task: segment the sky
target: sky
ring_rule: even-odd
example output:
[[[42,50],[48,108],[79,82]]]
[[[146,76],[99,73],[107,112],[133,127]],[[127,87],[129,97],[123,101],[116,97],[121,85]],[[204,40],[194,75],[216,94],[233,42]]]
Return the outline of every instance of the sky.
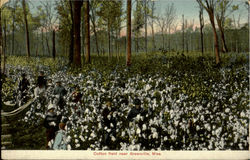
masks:
[[[177,29],[180,29],[182,24],[182,15],[184,14],[186,20],[187,18],[188,22],[194,21],[194,27],[199,26],[199,10],[198,3],[194,0],[154,0],[155,2],[156,12],[163,14],[167,5],[173,3],[176,9],[176,13],[177,15],[174,23],[178,23],[178,25]],[[243,24],[243,23],[247,23],[248,16],[248,12],[245,6],[244,5],[245,0],[233,0],[233,5],[239,4],[239,10],[238,10],[229,16],[235,15],[236,19],[236,21],[240,14],[241,16],[240,23]],[[36,11],[36,7],[40,5],[42,0],[31,0],[29,1],[33,4],[31,6],[30,4],[31,10],[34,14]],[[205,24],[206,24],[210,23],[206,12],[204,9],[204,16]],[[135,0],[132,0],[133,8],[134,9],[136,5]],[[124,9],[126,9],[126,0],[122,0],[124,1]],[[122,34],[125,34],[126,30],[125,28],[122,32],[125,32]],[[157,26],[155,23],[155,27],[157,33]],[[55,0],[46,0],[49,1],[57,1]],[[124,25],[126,25],[126,22],[124,22]],[[133,12],[132,15],[133,17]]]
[[[154,3],[156,4],[157,11],[162,12],[164,12],[165,8],[169,3],[173,3],[176,8],[177,17],[180,22],[182,18],[182,14],[184,14],[186,20],[186,17],[189,21],[190,20],[194,19],[195,23],[199,23],[199,10],[198,3],[195,1],[197,0],[158,0]],[[243,3],[247,0],[233,0],[233,5],[239,4],[239,10],[236,12],[235,13],[236,15],[241,14],[241,21],[242,23],[246,23],[247,21],[247,14],[248,14],[247,10],[243,5]],[[209,22],[208,21],[208,16],[205,10],[204,9],[204,13],[205,21]]]

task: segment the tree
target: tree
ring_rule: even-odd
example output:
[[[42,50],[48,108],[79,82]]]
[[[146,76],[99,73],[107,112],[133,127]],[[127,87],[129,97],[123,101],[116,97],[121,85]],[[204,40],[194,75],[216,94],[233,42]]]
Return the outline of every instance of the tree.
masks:
[[[138,0],[136,0],[136,8],[133,13],[134,13],[133,28],[133,30],[132,30],[136,38],[135,39],[135,49],[138,54],[139,47],[140,49],[139,44],[139,38],[141,35],[141,30],[143,27],[144,23],[143,16],[144,18],[143,11],[143,5],[142,1]]]
[[[85,43],[86,48],[85,46],[86,50],[86,62],[87,64],[90,63],[90,31],[89,16],[89,0],[86,0],[85,3],[85,41],[86,45]]]
[[[90,17],[91,22],[92,22],[94,35],[95,37],[96,49],[98,56],[99,54],[99,48],[98,41],[98,37],[96,29],[96,12],[97,12],[96,10],[100,3],[100,2],[96,0],[92,0],[90,3],[91,16]]]
[[[156,21],[157,19],[157,23],[160,29],[162,38],[162,48],[164,51],[165,47],[164,34],[164,32],[166,28],[167,23],[165,17],[165,16],[158,14]]]
[[[168,38],[169,36],[168,41],[168,47],[170,51],[170,33],[171,27],[173,22],[176,17],[176,9],[173,3],[172,2],[170,6],[169,3],[165,9],[165,14],[166,22],[168,30],[168,36],[169,34]]]
[[[99,20],[99,24],[105,26],[107,30],[108,42],[108,49],[109,57],[113,56],[111,54],[111,40],[113,31],[114,31],[118,28],[119,28],[120,23],[119,19],[117,22],[117,20],[121,15],[122,14],[121,11],[122,4],[120,0],[114,0],[112,1],[101,1],[101,6],[97,13],[97,14],[99,17],[98,22]]]
[[[217,1],[216,10],[216,12],[215,13],[218,26],[220,33],[222,48],[222,52],[224,53],[228,52],[228,49],[226,44],[224,31],[225,25],[224,26],[225,22],[226,16],[227,18],[226,12],[230,7],[232,3],[232,1],[230,0],[219,0],[221,1]]]
[[[215,0],[197,0],[198,3],[204,7],[207,12],[209,16],[210,21],[213,29],[214,41],[215,52],[216,60],[216,61],[217,66],[220,62],[219,47],[219,45],[218,38],[216,30],[214,16],[215,18],[215,4],[216,6]]]
[[[25,0],[22,0],[23,11],[24,19],[25,26],[26,36],[26,47],[27,57],[30,57],[30,48],[29,35],[29,31],[27,17],[26,4]]]
[[[126,59],[127,57],[126,62],[127,66],[130,66],[131,64],[131,7],[132,9],[131,4],[131,0],[127,0],[127,55]]]
[[[144,50],[145,48],[145,53],[147,53],[147,19],[148,11],[147,4],[147,0],[144,0],[144,14],[145,24],[144,22],[145,26],[145,47]]]
[[[52,35],[52,45],[53,43],[52,48],[52,54],[54,60],[56,56],[56,52],[55,41],[55,30],[53,30]]]
[[[204,53],[204,46],[203,41],[204,43],[203,37],[203,33],[204,23],[203,12],[203,8],[200,4],[199,7],[200,11],[199,9],[199,14],[200,28],[200,37],[201,41],[200,39],[201,45],[201,50],[203,56]]]
[[[80,1],[73,1],[74,13],[73,12],[74,17],[73,15],[74,21],[74,49],[73,62],[74,66],[79,67],[81,67],[81,41],[80,34],[81,18],[81,9],[83,2],[83,1],[78,0]]]
[[[150,24],[152,32],[152,47],[153,45],[152,49],[153,47],[152,51],[155,51],[156,46],[155,45],[155,40],[154,27],[154,23],[155,15],[154,17],[155,9],[155,2],[153,1],[151,1],[150,6],[151,4],[151,9],[150,7],[151,11],[150,18],[151,20],[149,24]]]

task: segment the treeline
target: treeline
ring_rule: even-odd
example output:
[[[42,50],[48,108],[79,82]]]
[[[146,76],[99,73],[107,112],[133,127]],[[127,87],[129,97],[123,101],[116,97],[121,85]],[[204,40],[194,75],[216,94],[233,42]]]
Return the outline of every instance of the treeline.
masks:
[[[124,34],[127,27],[127,2],[118,0],[106,1],[100,0],[78,1],[61,0],[57,1],[41,1],[38,6],[36,1],[16,0],[9,0],[2,8],[2,19],[1,19],[3,39],[3,50],[7,55],[56,56],[67,56],[70,62],[75,63],[74,59],[84,58],[84,61],[90,61],[90,54],[114,56],[119,56],[126,53],[128,40],[126,35]],[[230,0],[211,1],[203,0],[197,0],[197,4],[200,4],[200,27],[194,27],[194,21],[185,19],[185,14],[181,20],[177,19],[176,8],[173,4],[169,3],[162,14],[156,13],[155,1],[145,0],[134,0],[130,2],[132,6],[131,11],[131,52],[135,53],[146,52],[155,52],[159,51],[166,52],[172,51],[185,52],[200,51],[211,52],[215,51],[228,52],[245,52],[249,51],[249,29],[248,24],[240,24],[240,17],[236,19],[227,16],[239,8],[234,6]],[[209,13],[210,21],[212,17],[214,21],[221,22],[221,26],[216,27],[216,41],[212,23],[204,25],[203,10]],[[250,6],[245,3],[246,9]],[[80,56],[75,56],[77,51]],[[177,29],[179,25],[182,29]]]

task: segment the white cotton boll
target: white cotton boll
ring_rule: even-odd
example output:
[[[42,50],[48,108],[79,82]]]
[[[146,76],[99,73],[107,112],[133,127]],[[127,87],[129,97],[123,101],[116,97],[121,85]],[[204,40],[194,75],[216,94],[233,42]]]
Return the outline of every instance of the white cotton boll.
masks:
[[[125,136],[125,132],[123,130],[121,136],[124,137]]]
[[[136,133],[138,134],[142,133],[141,132],[140,128],[137,128]]]
[[[113,136],[111,136],[111,140],[114,141],[117,139]]]
[[[242,111],[240,114],[241,117],[245,117],[245,113]]]
[[[147,128],[145,124],[143,124],[142,129],[144,132],[146,129]]]
[[[94,138],[96,137],[96,134],[93,132],[89,135]]]
[[[71,145],[69,143],[67,146],[67,150],[71,150]]]
[[[75,139],[75,143],[78,143],[80,141],[77,139]]]
[[[111,115],[109,115],[107,117],[109,121],[111,119]]]
[[[225,110],[225,113],[229,113],[230,111],[229,107],[228,109],[227,107]]]
[[[168,139],[168,137],[166,135],[164,138],[164,141],[167,141]]]
[[[82,135],[78,138],[82,139],[80,140],[84,142],[85,140],[83,136]]]
[[[139,113],[136,117],[136,120],[139,121],[141,116],[140,115]]]
[[[151,89],[151,87],[148,83],[145,88],[145,91],[147,91]]]
[[[158,138],[158,133],[156,132],[153,133],[153,138],[157,138],[156,139]]]
[[[80,146],[80,144],[78,143],[74,146],[77,148],[81,147]]]
[[[114,127],[113,123],[110,123],[110,127],[113,128]]]
[[[111,133],[111,129],[107,129],[108,134],[110,131]]]
[[[98,128],[101,129],[102,127],[101,123],[98,123]]]

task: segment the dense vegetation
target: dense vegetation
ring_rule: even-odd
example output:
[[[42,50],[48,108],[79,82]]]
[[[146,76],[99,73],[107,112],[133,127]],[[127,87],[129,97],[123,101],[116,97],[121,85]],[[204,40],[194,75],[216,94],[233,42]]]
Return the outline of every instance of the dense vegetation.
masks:
[[[214,58],[209,56],[188,55],[173,53],[168,55],[158,54],[146,54],[133,57],[133,65],[127,68],[123,57],[118,58],[94,57],[92,63],[79,69],[68,68],[63,58],[59,58],[54,61],[49,58],[32,58],[27,61],[24,57],[9,57],[7,61],[7,77],[3,85],[4,101],[11,100],[21,73],[25,72],[32,83],[30,96],[33,96],[34,83],[39,70],[44,70],[48,78],[52,79],[53,86],[56,80],[61,80],[69,93],[65,96],[66,105],[63,110],[56,110],[69,118],[67,131],[68,135],[69,149],[112,149],[133,150],[142,149],[207,150],[217,149],[222,150],[248,150],[248,137],[249,97],[248,93],[249,69],[248,54],[238,55],[234,54],[222,56],[222,64],[218,66],[214,65]],[[29,108],[13,120],[12,118],[8,118],[9,122],[13,125],[12,132],[14,139],[14,149],[43,149],[45,144],[45,131],[42,125],[47,104],[51,100],[53,87],[47,90],[47,97],[46,104],[41,104],[37,101]],[[102,127],[100,114],[105,106],[106,97],[111,97],[113,106],[117,109],[115,113],[118,128],[116,132],[116,137],[111,137],[111,143],[109,147],[101,145],[102,136],[108,129]],[[129,123],[126,118],[135,98],[139,98],[142,102],[142,106],[147,112],[146,116],[138,115],[134,121]],[[83,95],[80,104],[74,104],[71,100],[71,93],[77,84]],[[73,109],[75,105],[79,106],[77,110]],[[125,101],[129,102],[126,106]]]

